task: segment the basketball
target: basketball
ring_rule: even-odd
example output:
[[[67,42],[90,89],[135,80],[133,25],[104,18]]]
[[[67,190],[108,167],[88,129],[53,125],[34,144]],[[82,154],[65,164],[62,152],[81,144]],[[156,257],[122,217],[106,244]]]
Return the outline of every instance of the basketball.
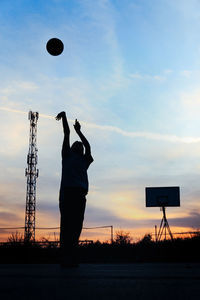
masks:
[[[54,56],[58,56],[59,55],[63,52],[64,46],[61,40],[57,38],[53,38],[49,40],[46,45],[46,50],[47,48],[48,53]]]

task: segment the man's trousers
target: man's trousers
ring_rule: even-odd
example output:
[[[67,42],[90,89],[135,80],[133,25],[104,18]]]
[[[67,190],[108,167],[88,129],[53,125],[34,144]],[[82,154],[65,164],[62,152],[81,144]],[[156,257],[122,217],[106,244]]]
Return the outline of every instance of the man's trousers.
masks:
[[[86,196],[87,192],[83,189],[74,187],[72,188],[63,188],[60,190],[59,205],[61,217],[60,222],[60,242],[61,254],[63,257],[67,257],[70,261],[76,260],[76,256],[77,252],[79,238],[82,230],[86,203]]]

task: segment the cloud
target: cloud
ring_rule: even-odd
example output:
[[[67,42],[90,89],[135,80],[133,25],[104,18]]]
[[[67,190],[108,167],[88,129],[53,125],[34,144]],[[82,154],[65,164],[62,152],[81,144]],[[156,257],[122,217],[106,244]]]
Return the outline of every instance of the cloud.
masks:
[[[4,95],[8,96],[14,93],[24,93],[26,91],[31,91],[31,92],[37,89],[38,87],[34,82],[28,81],[16,81],[14,80],[8,84],[7,87],[3,88],[1,88],[1,93]]]
[[[114,6],[111,1],[106,0],[97,2],[89,1],[84,2],[84,16],[88,17],[92,26],[98,32],[100,32],[97,42],[100,41],[103,46],[106,57],[103,58],[106,63],[107,60],[107,72],[102,76],[104,77],[99,76],[97,86],[98,89],[105,93],[105,97],[108,98],[119,89],[128,85],[129,81],[124,74],[124,59],[121,53],[121,48],[118,40],[117,23],[117,12]]]
[[[190,78],[192,74],[192,71],[186,70],[184,70],[180,72],[180,76],[181,75],[187,78]]]
[[[71,127],[73,114],[79,119],[91,143],[95,161],[90,170],[91,182],[94,186],[88,196],[88,204],[85,221],[92,225],[112,222],[119,226],[141,228],[155,224],[156,214],[150,212],[147,220],[145,220],[146,212],[144,206],[144,184],[182,183],[189,189],[192,169],[198,174],[198,158],[200,137],[198,132],[192,138],[191,133],[180,135],[176,126],[171,125],[171,117],[161,120],[160,111],[170,111],[171,100],[164,95],[171,94],[170,82],[166,80],[171,76],[172,70],[166,70],[168,61],[164,61],[163,71],[159,72],[155,61],[152,73],[142,74],[143,67],[131,70],[129,68],[141,63],[146,67],[146,58],[137,62],[132,58],[122,56],[131,51],[132,44],[120,44],[129,33],[123,34],[124,18],[119,17],[118,10],[119,6],[110,1],[81,1],[72,15],[67,3],[63,4],[53,9],[53,5],[49,4],[36,16],[30,12],[28,18],[22,14],[22,22],[16,27],[9,25],[9,31],[2,31],[2,36],[9,38],[3,50],[10,49],[2,63],[0,99],[1,121],[1,161],[1,179],[5,189],[1,199],[2,209],[11,212],[15,208],[24,224],[24,218],[26,183],[24,175],[28,145],[29,124],[27,114],[29,109],[38,110],[40,114],[38,125],[38,166],[40,173],[37,183],[37,226],[55,224],[59,221],[58,196],[61,168],[60,151],[63,137],[61,123],[55,122],[54,115],[61,110],[66,110],[69,117]],[[54,58],[46,54],[45,41],[52,34],[60,33],[65,45],[65,50],[60,57]],[[140,114],[134,117],[132,113],[133,106],[135,111],[145,110],[153,117],[139,120]],[[195,187],[198,186],[198,178],[192,177]],[[199,109],[195,102],[194,109],[197,117]],[[183,67],[183,75],[187,76],[187,67]],[[155,124],[163,124],[155,129],[150,129]],[[140,24],[143,19],[138,18],[136,25]],[[139,101],[133,103],[133,94]],[[198,200],[197,196],[193,202],[194,208]],[[170,60],[170,67],[177,68]],[[6,32],[12,32],[12,40]],[[193,106],[188,98],[188,106]],[[154,115],[159,123],[154,123]],[[133,83],[137,89],[133,91]],[[189,110],[186,105],[186,115]],[[155,84],[158,89],[153,90]],[[142,47],[137,43],[136,47]],[[145,33],[142,38],[146,39]],[[18,41],[17,45],[14,34]]]
[[[22,220],[17,211],[16,213],[5,211],[0,211],[0,227],[4,228],[9,228],[23,227],[25,225],[21,223]],[[4,232],[10,232],[9,229],[7,230],[5,229]],[[3,232],[3,229],[2,230]]]
[[[199,109],[200,107],[200,89],[195,89],[195,90],[187,92],[182,92],[180,96],[181,98],[181,100],[183,104],[184,105],[188,108],[193,108],[193,107],[197,109]]]
[[[148,80],[153,80],[162,82],[162,81],[166,80],[166,77],[162,75],[151,75],[136,73],[132,73],[128,76],[131,78],[135,79]],[[171,73],[169,72],[167,73],[165,74],[167,74]]]
[[[144,138],[154,140],[159,140],[168,142],[179,143],[184,143],[188,144],[193,143],[199,143],[200,141],[200,137],[179,137],[175,135],[169,135],[150,132],[143,132],[127,131],[115,126],[105,125],[100,125],[93,123],[91,123],[80,120],[81,124],[82,124],[88,128],[89,128],[108,131],[112,132],[117,133],[126,137],[133,138]],[[25,114],[26,112],[21,111],[10,108],[4,107],[0,107],[0,110],[3,110],[12,112],[21,113]],[[54,117],[49,115],[44,114],[40,114],[40,116],[45,118],[54,119]],[[69,122],[73,123],[74,121],[75,120],[69,119]]]
[[[148,228],[154,228],[155,224],[159,224],[162,216],[159,212],[155,214],[159,217],[155,218],[140,217],[140,219],[132,218],[120,217],[115,214],[110,210],[99,208],[88,205],[85,216],[85,226],[95,226],[112,225],[118,228],[121,227],[127,228],[138,229],[143,227]],[[170,226],[182,228],[193,228],[195,229],[200,228],[200,213],[192,211],[186,215],[182,217],[167,217],[169,222]]]
[[[95,226],[112,225],[119,228],[120,227],[136,229],[144,227],[149,228],[154,228],[155,224],[160,223],[161,216],[157,212],[158,217],[153,219],[151,218],[143,218],[137,219],[133,217],[133,218],[120,217],[113,213],[113,211],[105,209],[93,207],[88,205],[85,216],[85,226]],[[182,228],[192,228],[196,229],[200,228],[200,213],[191,211],[183,217],[167,217],[169,222],[170,226]]]
[[[112,225],[116,227],[120,227],[120,226],[128,228],[138,228],[142,225],[148,224],[148,221],[143,219],[144,220],[137,220],[133,218],[131,219],[124,217],[124,218],[119,216],[109,209],[104,208],[96,207],[90,204],[91,205],[87,205],[86,209],[84,227],[91,226],[95,226]]]
[[[12,115],[8,115],[6,116],[1,113],[1,129],[0,133],[1,145],[0,151],[1,155],[13,157],[16,156],[24,150],[27,146],[27,139],[24,137],[28,137],[28,131],[27,122],[24,118],[20,118],[17,114]]]
[[[59,211],[59,203],[58,198],[54,203],[46,202],[47,203],[43,202],[38,203],[37,208],[37,210],[42,212],[48,215],[50,214],[54,214],[57,215]]]
[[[200,213],[195,211],[190,211],[187,216],[184,217],[168,218],[170,226],[184,227],[188,227],[196,229],[199,229],[200,227]]]
[[[127,131],[117,127],[113,126],[99,125],[92,123],[82,122],[85,126],[90,127],[95,129],[106,130],[111,131],[117,133],[126,137],[135,138],[144,138],[154,140],[158,140],[170,142],[181,143],[199,143],[200,141],[200,137],[179,137],[175,135],[168,135],[156,133],[148,132],[141,132]]]
[[[137,73],[133,73],[129,75],[131,78],[142,79],[144,78],[141,74]]]
[[[190,127],[188,126],[190,128],[192,128],[193,132],[199,132],[198,127],[199,129],[199,125],[200,105],[200,89],[195,86],[193,89],[185,90],[181,91],[179,95],[179,118],[185,121],[190,122]]]
[[[166,74],[170,74],[173,73],[173,70],[169,69],[168,69],[164,70],[165,75]]]
[[[179,0],[175,1],[171,0],[173,1],[169,1],[169,5],[170,5],[175,8],[177,12],[178,12],[183,16],[185,20],[190,19],[193,21],[195,20],[199,21],[200,13],[199,14],[200,6],[199,1],[197,0],[193,0],[189,1],[185,0]]]

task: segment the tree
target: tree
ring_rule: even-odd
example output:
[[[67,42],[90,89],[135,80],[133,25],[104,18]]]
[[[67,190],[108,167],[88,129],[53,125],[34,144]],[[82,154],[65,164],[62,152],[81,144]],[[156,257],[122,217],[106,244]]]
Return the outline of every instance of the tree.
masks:
[[[121,245],[126,245],[131,243],[132,238],[130,237],[130,233],[128,232],[126,232],[122,230],[118,231],[115,234],[114,244],[115,243]]]
[[[140,241],[140,243],[148,244],[152,242],[152,235],[150,234],[145,234],[144,236]]]
[[[20,234],[17,230],[16,232],[11,234],[12,235],[8,237],[7,242],[13,244],[19,244],[24,242],[24,239],[22,234]]]

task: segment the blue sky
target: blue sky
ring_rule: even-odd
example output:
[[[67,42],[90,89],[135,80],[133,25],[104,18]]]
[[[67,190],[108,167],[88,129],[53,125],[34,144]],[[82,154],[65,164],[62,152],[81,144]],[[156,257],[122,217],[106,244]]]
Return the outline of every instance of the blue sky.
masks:
[[[61,124],[52,119],[41,115],[54,116],[59,112],[65,109],[70,120],[79,119],[82,124],[82,130],[90,141],[95,162],[91,166],[89,171],[90,185],[84,226],[112,225],[130,231],[133,236],[153,231],[153,227],[160,222],[161,214],[157,208],[145,209],[144,190],[146,186],[164,186],[177,185],[181,187],[181,208],[168,208],[169,223],[175,231],[198,228],[200,209],[199,201],[200,147],[199,121],[200,109],[200,90],[199,86],[200,72],[200,2],[194,0],[130,1],[126,0],[72,1],[57,0],[41,1],[21,1],[7,0],[0,3],[0,119],[1,131],[0,164],[1,168],[0,183],[0,227],[24,225],[25,195],[25,182],[24,171],[28,146],[29,125],[26,114],[30,109],[41,114],[38,123],[38,150],[40,175],[37,187],[37,226],[55,226],[59,225],[58,196],[61,168],[60,152],[62,141],[62,133]],[[50,56],[45,49],[46,43],[51,37],[58,37],[63,41],[65,49],[59,57]],[[71,121],[72,141],[76,139]]]

